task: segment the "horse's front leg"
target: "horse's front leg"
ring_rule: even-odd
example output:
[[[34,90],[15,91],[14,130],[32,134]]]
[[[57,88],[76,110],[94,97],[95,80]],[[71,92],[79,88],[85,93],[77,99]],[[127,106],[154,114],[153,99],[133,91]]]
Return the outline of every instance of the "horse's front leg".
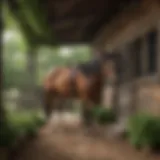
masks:
[[[73,107],[74,103],[73,105],[73,99],[70,98],[66,100],[66,105],[65,103],[66,108],[65,106],[65,111],[69,111],[72,112],[73,111]]]
[[[92,106],[93,104],[89,102],[83,102],[82,110],[82,114],[83,122],[86,127],[91,127],[93,123],[92,108],[94,107]]]
[[[96,96],[89,100],[88,101],[86,109],[88,109],[88,114],[87,118],[89,123],[89,125],[91,129],[92,135],[94,132],[94,136],[96,134],[97,136],[97,131],[99,127],[98,127],[99,125],[97,124],[97,120],[96,120],[93,112],[94,108],[96,109],[98,107],[102,107],[101,104],[101,96],[97,94]]]

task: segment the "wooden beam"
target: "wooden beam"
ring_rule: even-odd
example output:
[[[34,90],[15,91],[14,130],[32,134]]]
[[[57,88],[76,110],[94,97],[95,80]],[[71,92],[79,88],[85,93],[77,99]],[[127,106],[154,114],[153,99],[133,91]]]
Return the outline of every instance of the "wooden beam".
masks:
[[[89,15],[85,17],[72,17],[69,19],[64,19],[60,20],[60,19],[56,21],[53,23],[53,27],[55,30],[59,30],[64,29],[65,31],[68,27],[70,30],[77,28],[77,29],[81,29],[83,26],[83,28],[87,26],[94,21],[95,17],[96,19],[95,15]]]
[[[63,1],[57,0],[59,1],[51,1],[49,0],[48,2],[48,6],[50,9],[50,7],[54,10],[55,16],[60,17],[62,17],[70,11],[78,2],[78,5],[81,0],[75,0]]]
[[[101,12],[107,12],[105,11],[109,10],[110,4],[108,1],[109,0],[76,0],[77,2],[73,4],[73,6],[68,9],[67,12],[64,13],[64,17],[66,16],[70,16],[74,15],[78,16],[81,15],[85,16],[85,15],[93,13],[98,14]],[[98,6],[97,4],[98,2]]]
[[[83,16],[83,17],[89,14],[99,14],[100,12],[104,12],[108,11],[110,7],[110,3],[114,3],[112,1],[108,2],[108,0],[69,0],[65,1],[66,0],[62,1],[53,1],[48,3],[49,5],[49,7],[53,8],[54,12],[55,12],[55,16],[61,18],[71,17],[75,15],[76,16]],[[97,4],[98,2],[98,6]]]

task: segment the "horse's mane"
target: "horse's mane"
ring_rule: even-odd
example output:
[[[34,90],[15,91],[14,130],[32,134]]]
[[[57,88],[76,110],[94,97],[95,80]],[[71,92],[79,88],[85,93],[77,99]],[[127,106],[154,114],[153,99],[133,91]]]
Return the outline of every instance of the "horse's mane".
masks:
[[[86,62],[81,63],[77,65],[77,68],[83,72],[84,74],[88,75],[92,74],[96,74],[100,72],[101,66],[101,64],[99,60],[95,58],[93,59],[92,59]]]

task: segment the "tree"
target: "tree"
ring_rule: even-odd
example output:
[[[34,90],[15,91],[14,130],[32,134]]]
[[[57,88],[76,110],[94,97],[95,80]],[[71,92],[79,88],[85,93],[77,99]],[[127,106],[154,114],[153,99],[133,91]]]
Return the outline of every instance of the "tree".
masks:
[[[19,32],[15,29],[10,27],[10,28],[4,31],[3,36],[3,42],[4,62],[3,68],[4,72],[4,89],[11,88],[16,88],[23,85],[24,81],[25,69],[24,71],[25,65],[25,50],[26,50],[23,38]]]

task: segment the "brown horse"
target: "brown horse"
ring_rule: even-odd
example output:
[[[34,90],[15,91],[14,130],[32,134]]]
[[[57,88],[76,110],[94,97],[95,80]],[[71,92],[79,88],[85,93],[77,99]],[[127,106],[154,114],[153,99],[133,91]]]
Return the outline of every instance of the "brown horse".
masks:
[[[82,111],[83,109],[83,115],[84,123],[88,125],[92,123],[91,110],[93,106],[101,104],[101,95],[104,84],[106,79],[110,76],[114,76],[113,72],[114,70],[113,64],[111,60],[113,59],[108,56],[104,55],[102,56],[97,56],[91,60],[85,63],[77,65],[76,67],[60,67],[53,70],[47,75],[44,82],[45,100],[45,110],[47,117],[51,114],[54,109],[61,109],[60,105],[56,105],[56,99],[60,100],[60,102],[65,103],[65,100],[71,98],[75,98],[81,100],[83,104]]]

